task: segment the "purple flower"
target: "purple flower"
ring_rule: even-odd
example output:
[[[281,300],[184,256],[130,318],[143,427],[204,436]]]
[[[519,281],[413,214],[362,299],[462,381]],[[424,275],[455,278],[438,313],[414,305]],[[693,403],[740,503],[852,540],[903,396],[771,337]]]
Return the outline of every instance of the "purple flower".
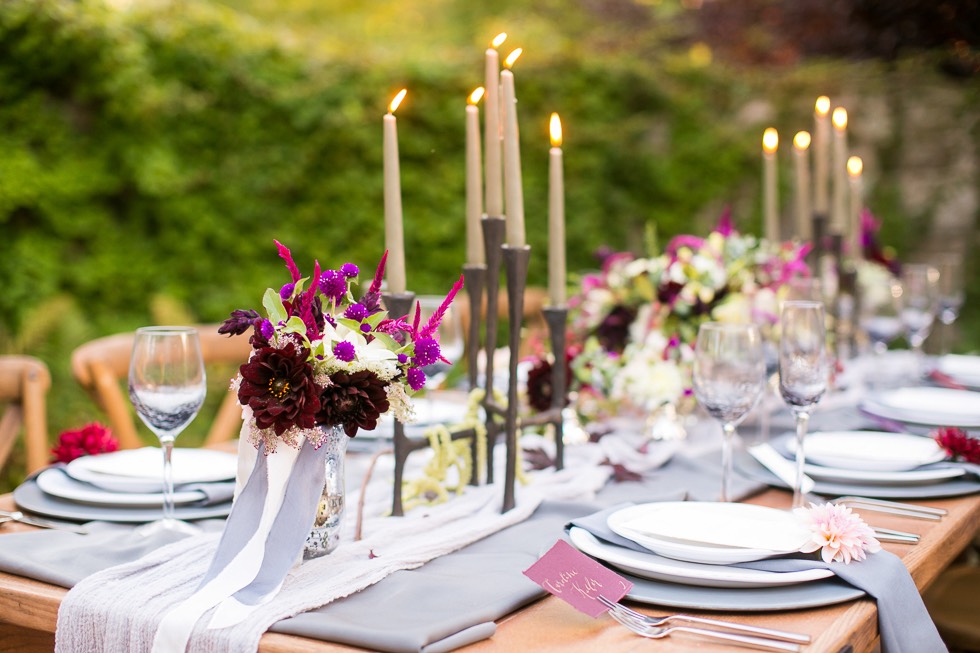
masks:
[[[339,300],[347,293],[347,284],[345,279],[341,273],[335,270],[325,270],[320,277],[320,289],[323,294],[332,299]]]
[[[348,279],[358,276],[359,272],[359,267],[352,263],[346,263],[341,266],[340,272],[343,276]]]
[[[439,343],[434,338],[423,337],[415,342],[415,350],[414,363],[419,366],[425,366],[436,362],[440,358],[441,354]]]
[[[347,307],[344,314],[346,318],[358,321],[361,321],[368,316],[368,309],[363,304],[357,303],[353,303]]]
[[[237,309],[232,312],[230,317],[224,321],[218,330],[218,334],[237,335],[241,335],[250,329],[261,316],[255,311],[249,310]]]
[[[295,283],[287,283],[281,287],[280,292],[280,298],[284,301],[289,300],[293,293],[295,288]]]
[[[351,362],[356,356],[355,346],[351,343],[346,341],[341,341],[336,344],[333,349],[333,352],[337,359],[346,362]]]
[[[426,380],[425,375],[421,369],[416,367],[408,370],[407,375],[407,379],[410,387],[415,391],[422,389],[425,385]]]
[[[270,340],[273,336],[275,331],[274,327],[271,322],[267,319],[263,319],[260,325],[260,332],[266,340]]]
[[[398,363],[403,365],[408,362],[408,357],[407,355],[403,353],[399,353],[397,356]]]
[[[371,328],[370,324],[364,323],[363,322],[360,326],[360,330],[364,333],[370,333],[371,329]]]

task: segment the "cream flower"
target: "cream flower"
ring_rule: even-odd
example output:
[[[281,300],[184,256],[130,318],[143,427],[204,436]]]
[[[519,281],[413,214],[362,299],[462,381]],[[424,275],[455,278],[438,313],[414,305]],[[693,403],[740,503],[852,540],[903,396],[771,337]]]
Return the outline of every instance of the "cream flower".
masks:
[[[800,550],[805,553],[820,551],[822,559],[828,563],[835,561],[847,564],[852,560],[860,561],[866,559],[866,553],[875,553],[881,550],[880,544],[874,536],[873,530],[857,515],[846,506],[829,503],[821,505],[811,503],[809,508],[799,508],[793,511],[811,532],[810,539]]]

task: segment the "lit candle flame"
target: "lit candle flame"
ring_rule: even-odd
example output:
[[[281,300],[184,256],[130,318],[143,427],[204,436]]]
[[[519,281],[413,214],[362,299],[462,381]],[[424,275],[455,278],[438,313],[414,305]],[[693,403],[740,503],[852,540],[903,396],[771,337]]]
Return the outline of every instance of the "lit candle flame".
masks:
[[[775,153],[778,147],[778,133],[776,129],[770,127],[765,130],[763,137],[763,148],[765,153],[770,154]]]
[[[485,91],[484,87],[480,86],[471,93],[468,98],[468,103],[472,105],[477,105],[480,101],[484,95]]]
[[[838,107],[834,109],[832,116],[832,121],[835,128],[842,131],[847,127],[848,118],[846,109],[842,107]]]
[[[510,69],[523,52],[523,48],[517,48],[509,54],[506,58],[504,62],[505,67]]]
[[[804,151],[807,150],[811,142],[811,137],[808,131],[799,131],[794,137],[793,143],[796,149],[800,151]]]
[[[552,113],[550,119],[550,133],[551,143],[553,147],[561,147],[562,143],[562,128],[560,119],[558,113]]]
[[[407,89],[403,88],[397,93],[391,101],[389,105],[389,113],[394,113],[397,109],[405,97],[407,93]]]
[[[848,158],[846,166],[849,175],[853,178],[857,178],[862,174],[863,168],[863,162],[861,158],[857,156],[852,156]]]
[[[504,31],[496,36],[494,38],[491,42],[491,46],[496,49],[507,39],[507,35]]]
[[[817,98],[815,105],[815,111],[820,117],[825,116],[829,112],[830,106],[830,101],[829,97],[825,96],[821,96]]]

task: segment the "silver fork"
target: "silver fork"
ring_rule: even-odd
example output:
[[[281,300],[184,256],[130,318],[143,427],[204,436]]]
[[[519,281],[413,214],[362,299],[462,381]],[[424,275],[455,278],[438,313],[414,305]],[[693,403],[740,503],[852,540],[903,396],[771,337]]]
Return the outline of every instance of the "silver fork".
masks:
[[[26,515],[20,511],[6,511],[0,510],[0,523],[8,521],[14,521],[41,528],[60,530],[86,535],[88,532],[83,526],[47,520]]]
[[[921,538],[918,534],[880,527],[872,527],[876,538],[880,541],[893,542],[898,543],[917,544]]]
[[[705,625],[732,631],[747,633],[769,640],[777,640],[803,644],[809,643],[812,638],[808,635],[794,632],[742,624],[692,615],[676,614],[659,617],[651,617],[638,612],[620,603],[614,602],[601,595],[597,599],[610,609],[612,615],[620,617],[624,620],[629,620],[640,626],[651,628],[659,628],[676,621]]]
[[[758,649],[774,651],[786,651],[790,653],[798,653],[802,650],[799,644],[755,637],[720,631],[682,626],[658,627],[642,624],[622,615],[613,609],[608,613],[616,621],[636,634],[646,638],[657,639],[664,638],[675,632],[681,632],[721,640],[740,645]]]
[[[852,507],[913,518],[927,520],[938,521],[949,512],[944,509],[905,503],[855,496],[845,496],[830,500],[832,503],[845,505]]]

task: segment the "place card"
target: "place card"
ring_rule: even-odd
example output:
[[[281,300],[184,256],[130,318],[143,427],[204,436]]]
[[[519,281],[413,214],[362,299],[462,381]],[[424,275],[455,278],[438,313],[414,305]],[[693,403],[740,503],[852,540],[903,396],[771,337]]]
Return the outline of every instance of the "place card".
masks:
[[[522,573],[548,592],[567,602],[576,609],[594,618],[605,612],[609,609],[596,598],[600,595],[616,603],[633,587],[632,583],[585,555],[563,540],[559,541],[535,563]]]

